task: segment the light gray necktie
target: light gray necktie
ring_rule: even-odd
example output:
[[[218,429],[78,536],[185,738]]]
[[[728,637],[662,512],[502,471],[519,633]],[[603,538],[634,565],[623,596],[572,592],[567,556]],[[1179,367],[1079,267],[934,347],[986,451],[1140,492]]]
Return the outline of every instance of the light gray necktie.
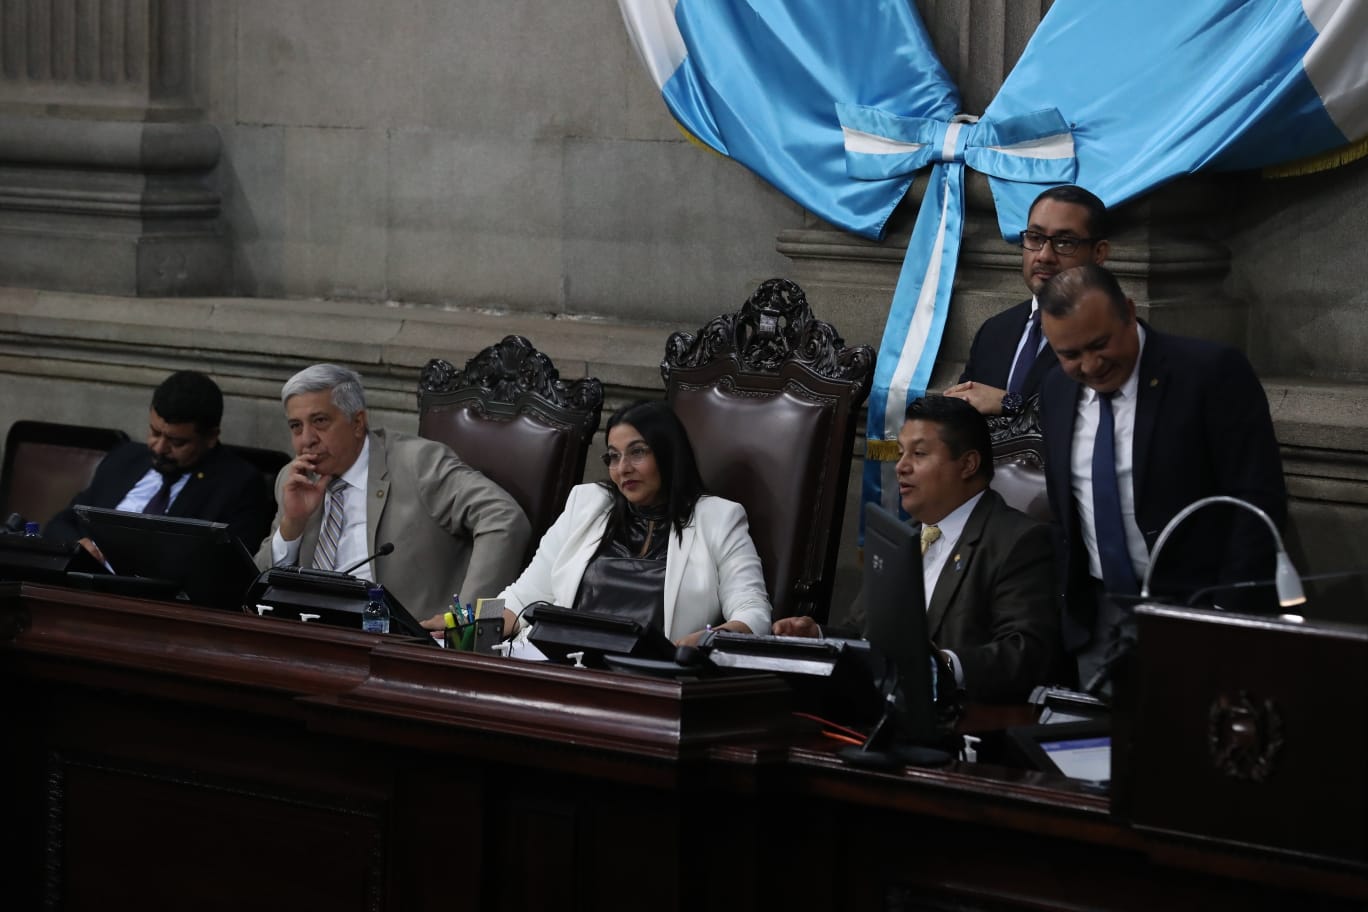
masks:
[[[333,479],[329,484],[325,518],[314,556],[314,568],[324,570],[336,569],[337,554],[345,523],[345,492],[347,484],[340,476]]]

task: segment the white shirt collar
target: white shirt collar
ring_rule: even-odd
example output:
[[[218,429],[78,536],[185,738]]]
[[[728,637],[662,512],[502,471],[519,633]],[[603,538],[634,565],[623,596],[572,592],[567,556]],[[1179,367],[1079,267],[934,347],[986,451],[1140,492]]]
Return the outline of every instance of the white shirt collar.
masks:
[[[365,490],[368,483],[369,444],[369,433],[367,432],[363,440],[363,447],[357,458],[349,469],[344,472],[341,477],[349,485],[359,490]]]
[[[974,508],[985,493],[981,491],[964,502],[940,521],[934,524],[941,530],[941,540],[949,544],[957,542],[963,531],[968,519]]]

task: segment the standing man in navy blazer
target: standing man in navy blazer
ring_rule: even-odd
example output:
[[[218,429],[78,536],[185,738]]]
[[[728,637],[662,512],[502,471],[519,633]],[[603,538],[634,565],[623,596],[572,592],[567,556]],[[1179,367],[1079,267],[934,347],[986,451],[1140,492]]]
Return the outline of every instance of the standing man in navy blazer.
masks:
[[[128,442],[112,450],[99,465],[89,487],[75,496],[71,505],[48,522],[43,536],[57,540],[78,540],[98,559],[103,559],[89,538],[84,538],[72,507],[80,505],[223,522],[252,552],[268,531],[273,509],[265,479],[254,466],[225,450],[218,441],[224,401],[220,389],[207,375],[193,371],[182,371],[172,374],[155,389],[151,404],[146,444]]]
[[[985,416],[1016,415],[1038,393],[1045,374],[1058,362],[1040,330],[1038,297],[1046,282],[1062,270],[1087,263],[1103,264],[1109,251],[1106,207],[1098,197],[1079,186],[1065,185],[1044,190],[1032,204],[1020,242],[1023,250],[1022,275],[1033,297],[985,321],[975,335],[959,383],[945,390],[946,395],[966,400]]]
[[[1085,265],[1059,273],[1042,292],[1043,330],[1061,365],[1044,380],[1041,402],[1049,499],[1054,514],[1065,645],[1077,657],[1080,681],[1087,683],[1110,658],[1118,631],[1128,620],[1128,611],[1108,594],[1135,595],[1150,565],[1151,550],[1165,525],[1186,506],[1201,497],[1229,494],[1264,510],[1280,528],[1286,520],[1286,488],[1266,395],[1244,354],[1228,346],[1156,332],[1139,321],[1111,271],[1097,265]],[[1239,508],[1212,506],[1193,514],[1166,544],[1153,575],[1153,591],[1184,600],[1198,590],[1223,583],[1272,579],[1275,548],[1265,524]]]

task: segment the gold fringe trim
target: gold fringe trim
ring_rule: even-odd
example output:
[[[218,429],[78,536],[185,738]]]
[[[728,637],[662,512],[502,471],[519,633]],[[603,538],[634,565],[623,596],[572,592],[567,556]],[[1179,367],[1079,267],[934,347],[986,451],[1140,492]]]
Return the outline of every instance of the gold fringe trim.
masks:
[[[880,462],[895,462],[899,459],[898,448],[898,442],[894,440],[866,440],[866,448],[865,459]]]
[[[713,154],[721,158],[726,158],[709,145],[698,138],[683,125],[678,121],[672,119],[680,133],[692,144],[705,151]]]
[[[1331,151],[1274,166],[1265,167],[1261,172],[1264,178],[1276,179],[1306,175],[1328,170],[1352,163],[1368,155],[1368,136],[1358,141]]]

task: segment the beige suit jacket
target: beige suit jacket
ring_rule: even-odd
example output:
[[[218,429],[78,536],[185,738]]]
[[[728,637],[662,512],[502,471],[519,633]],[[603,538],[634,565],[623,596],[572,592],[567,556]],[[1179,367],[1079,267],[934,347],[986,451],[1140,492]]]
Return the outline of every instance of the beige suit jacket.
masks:
[[[423,438],[376,429],[371,432],[367,492],[367,554],[386,542],[393,542],[394,552],[375,561],[375,578],[420,621],[444,610],[455,593],[472,604],[477,598],[495,596],[520,574],[531,530],[523,511],[502,488],[465,463],[445,445]],[[311,566],[323,513],[321,507],[309,520],[302,535],[298,561],[300,566]],[[278,512],[270,535],[257,553],[257,565],[263,569],[271,565],[271,542],[282,518]],[[279,504],[288,467],[276,479],[276,499]]]

